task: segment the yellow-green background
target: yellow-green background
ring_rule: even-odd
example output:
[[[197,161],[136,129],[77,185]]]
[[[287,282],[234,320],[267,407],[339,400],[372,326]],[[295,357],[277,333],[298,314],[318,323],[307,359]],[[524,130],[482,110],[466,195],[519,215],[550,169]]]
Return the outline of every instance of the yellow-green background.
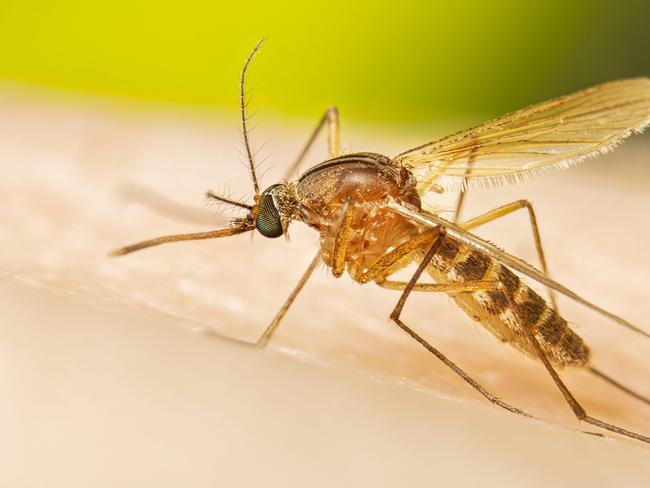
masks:
[[[650,1],[548,0],[543,2],[457,1],[358,2],[334,0],[316,2],[228,1],[22,1],[0,0],[0,78],[78,91],[130,98],[221,108],[236,108],[237,76],[245,56],[260,36],[269,39],[252,72],[257,102],[283,116],[315,116],[327,105],[336,103],[348,117],[371,121],[432,121],[443,117],[498,113],[607,79],[650,74]]]

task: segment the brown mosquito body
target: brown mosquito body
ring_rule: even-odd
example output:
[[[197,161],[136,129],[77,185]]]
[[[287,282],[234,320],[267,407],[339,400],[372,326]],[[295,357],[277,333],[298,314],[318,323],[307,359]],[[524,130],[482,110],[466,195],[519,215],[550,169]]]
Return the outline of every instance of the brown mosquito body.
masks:
[[[410,172],[386,156],[372,153],[356,153],[328,160],[310,169],[294,184],[277,186],[274,190],[287,211],[292,212],[293,220],[299,220],[319,231],[321,236],[321,258],[336,277],[340,276],[345,268],[354,281],[365,283],[371,280],[386,288],[403,289],[405,285],[387,280],[390,275],[414,262],[421,262],[428,250],[436,243],[437,250],[427,267],[428,273],[436,283],[472,283],[485,289],[452,294],[452,298],[472,319],[487,327],[497,338],[536,358],[536,351],[525,334],[524,328],[532,330],[553,364],[559,366],[585,366],[589,359],[589,349],[556,310],[529,287],[515,274],[490,256],[428,226],[413,222],[386,207],[389,200],[421,210],[421,202],[416,189],[416,180]],[[394,249],[394,259],[377,265],[381,257],[388,256]]]
[[[535,212],[529,201],[514,201],[466,221],[460,220],[460,211],[468,186],[477,182],[492,186],[505,180],[513,182],[551,167],[566,167],[611,149],[626,137],[650,124],[650,79],[632,79],[604,84],[527,108],[391,157],[369,152],[340,154],[338,110],[330,107],[287,174],[287,182],[275,184],[260,192],[246,127],[244,84],[248,65],[259,48],[260,41],[247,60],[242,71],[240,104],[245,144],[256,197],[251,205],[208,192],[208,197],[248,210],[246,217],[233,220],[229,228],[206,232],[160,237],[115,250],[110,255],[117,256],[168,242],[224,237],[254,230],[269,238],[287,235],[292,222],[302,222],[320,233],[319,250],[294,289],[256,344],[265,347],[318,264],[324,263],[336,278],[347,272],[352,279],[361,284],[373,282],[381,287],[402,292],[390,317],[403,330],[491,402],[514,413],[529,415],[495,396],[401,320],[401,313],[411,292],[448,294],[467,315],[498,338],[543,364],[578,420],[650,444],[650,437],[589,416],[560,378],[558,371],[568,367],[586,368],[596,377],[649,405],[649,400],[592,366],[590,349],[570,327],[557,308],[554,293],[560,293],[648,339],[649,333],[592,303],[549,277]],[[471,230],[519,210],[527,209],[541,270],[475,235]],[[426,193],[444,191],[445,183],[456,182],[462,191],[452,220],[423,208],[422,199]],[[324,127],[328,130],[329,158],[290,180],[319,133]],[[414,263],[418,268],[408,281],[394,281],[390,276]],[[548,302],[529,287],[524,278],[532,279],[548,288]],[[428,282],[420,279],[425,272],[430,276]]]

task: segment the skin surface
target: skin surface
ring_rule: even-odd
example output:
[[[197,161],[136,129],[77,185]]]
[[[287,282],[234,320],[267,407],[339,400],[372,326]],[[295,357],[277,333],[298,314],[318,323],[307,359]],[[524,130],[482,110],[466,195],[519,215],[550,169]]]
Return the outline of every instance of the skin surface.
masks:
[[[650,481],[647,446],[623,439],[609,441],[583,434],[573,416],[543,368],[475,326],[446,296],[417,295],[407,303],[403,318],[493,393],[543,419],[535,422],[510,415],[487,403],[387,320],[400,294],[371,285],[359,286],[345,276],[337,280],[319,267],[264,353],[221,337],[256,341],[315,254],[318,235],[299,223],[291,227],[291,242],[246,235],[212,241],[170,244],[115,260],[104,256],[113,247],[168,233],[208,231],[226,225],[228,212],[202,206],[201,194],[209,188],[219,192],[227,182],[233,197],[252,194],[245,165],[238,163],[236,117],[208,119],[187,114],[81,105],[77,102],[5,96],[0,121],[0,213],[1,379],[5,400],[0,407],[0,427],[4,433],[0,484],[19,486],[47,481],[50,486],[110,486],[140,482],[162,486],[213,486],[216,481],[265,486],[397,485],[430,486],[432,482],[507,486],[606,485],[644,486]],[[641,136],[611,154],[562,173],[552,173],[519,187],[469,194],[463,214],[467,217],[525,196],[535,204],[550,271],[557,280],[646,329],[650,231],[643,219],[650,207],[647,187],[648,136]],[[561,298],[559,308],[593,350],[594,364],[648,397],[648,342]],[[563,377],[592,414],[646,434],[650,431],[650,409],[587,374],[569,370]],[[273,164],[262,164],[262,188],[275,182],[310,131],[312,122],[290,127],[269,119],[253,136],[254,142],[270,141],[258,159],[271,152]],[[396,153],[432,137],[431,131],[395,132],[380,130],[350,132],[343,116],[343,149]],[[479,233],[529,261],[537,263],[524,213],[483,228]],[[430,203],[452,208],[456,195],[443,195]],[[322,145],[308,156],[310,164],[321,159]]]

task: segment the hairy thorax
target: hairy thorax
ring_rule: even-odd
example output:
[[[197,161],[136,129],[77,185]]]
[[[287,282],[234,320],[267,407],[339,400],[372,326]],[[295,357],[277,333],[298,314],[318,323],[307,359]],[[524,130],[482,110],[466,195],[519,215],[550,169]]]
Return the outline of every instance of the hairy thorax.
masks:
[[[415,181],[411,173],[385,156],[372,153],[357,153],[343,156],[321,163],[302,176],[298,182],[296,190],[300,204],[299,219],[320,232],[323,261],[332,267],[334,241],[341,224],[344,208],[353,207],[352,223],[347,248],[346,261],[348,273],[354,278],[390,249],[404,242],[421,231],[420,227],[386,208],[385,204],[391,199],[420,208],[420,200],[415,187]]]

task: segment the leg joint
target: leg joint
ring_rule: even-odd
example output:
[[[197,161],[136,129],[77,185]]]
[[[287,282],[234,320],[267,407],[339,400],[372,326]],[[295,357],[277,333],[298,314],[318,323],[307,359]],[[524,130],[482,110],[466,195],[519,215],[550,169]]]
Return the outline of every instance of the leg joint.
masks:
[[[530,201],[526,199],[521,199],[516,201],[517,204],[523,207],[526,207],[532,210],[532,205]]]

